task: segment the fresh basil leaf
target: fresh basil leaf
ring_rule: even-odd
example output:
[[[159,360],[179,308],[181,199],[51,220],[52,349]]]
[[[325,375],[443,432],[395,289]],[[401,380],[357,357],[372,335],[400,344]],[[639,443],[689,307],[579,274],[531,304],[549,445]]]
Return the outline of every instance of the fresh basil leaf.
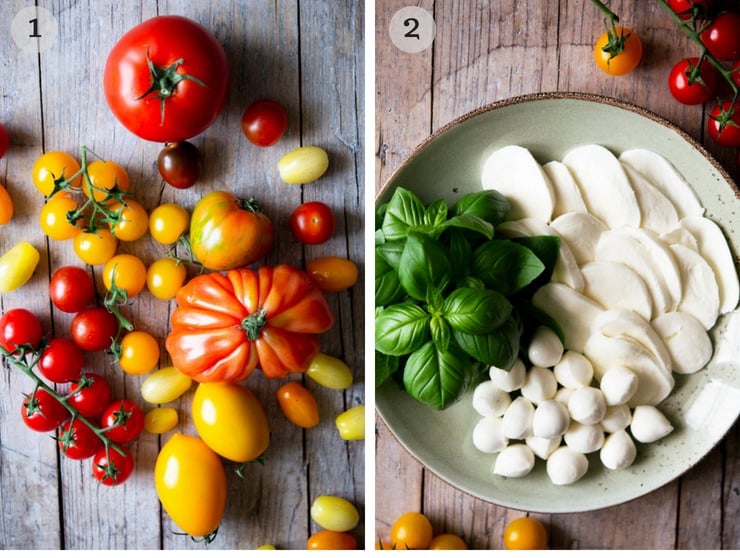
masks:
[[[398,270],[405,243],[405,238],[402,242],[402,240],[389,241],[377,246],[375,251],[376,257],[376,262],[379,257],[385,260],[390,266],[396,270]]]
[[[470,230],[480,234],[489,239],[493,238],[494,234],[494,226],[485,220],[477,216],[469,214],[464,214],[462,215],[454,216],[447,220],[445,224],[446,228],[457,228]]]
[[[430,326],[432,339],[438,351],[443,352],[447,352],[451,338],[451,333],[449,325],[441,316],[436,315],[431,318]]]
[[[472,271],[475,276],[480,278],[487,287],[500,292],[507,296],[515,293],[536,279],[544,271],[545,267],[541,260],[527,247],[509,240],[499,240],[495,239],[486,242],[479,246],[473,253]]]
[[[401,258],[398,273],[400,281],[408,295],[420,301],[426,301],[430,292],[434,290],[443,291],[450,282],[451,267],[445,247],[437,240],[426,235],[412,232],[408,235]]]
[[[384,244],[386,241],[381,229],[377,229],[375,232],[374,237],[374,242],[376,246]]]
[[[415,228],[422,227],[425,223],[425,215],[426,209],[424,203],[413,192],[401,187],[397,187],[392,196],[385,213],[382,224],[382,231],[386,240],[400,240],[406,237],[409,232]]]
[[[375,219],[375,227],[376,231],[382,227],[382,225],[388,206],[387,202],[376,206],[374,215]]]
[[[437,409],[444,409],[458,398],[465,384],[465,379],[471,365],[469,360],[463,352],[452,343],[445,352],[438,351],[433,341],[429,341],[423,345],[409,356],[404,368],[403,381],[406,392],[412,397],[420,402]]]
[[[489,289],[471,288],[459,288],[448,295],[442,310],[442,315],[452,328],[461,332],[479,335],[490,333],[498,328],[508,319],[512,312],[512,305],[506,297],[498,292]]]
[[[399,368],[399,357],[391,355],[387,355],[375,350],[375,386],[379,387],[385,383]]]
[[[533,236],[513,238],[512,241],[520,244],[531,250],[539,259],[544,264],[545,268],[540,277],[549,280],[552,274],[559,254],[560,244],[560,237],[547,235],[537,235]]]
[[[510,210],[510,202],[506,197],[496,190],[481,190],[483,191],[466,194],[457,201],[451,209],[451,213],[458,216],[467,215],[475,216],[495,226],[505,221],[506,217]]]
[[[424,218],[425,230],[429,231],[429,235],[437,237],[442,230],[442,225],[446,222],[448,213],[448,205],[444,199],[441,199],[434,202],[427,207]]]
[[[396,271],[384,258],[376,254],[375,265],[375,306],[386,306],[393,303],[401,301],[405,296],[405,292],[401,284]]]
[[[423,309],[411,300],[389,306],[376,313],[375,324],[375,341],[376,349],[384,354],[398,356],[411,353],[429,339],[430,335],[429,325],[430,315]]]
[[[490,366],[494,366],[507,370],[511,369],[518,356],[520,347],[521,327],[519,321],[512,316],[497,329],[489,334],[479,335],[467,333],[453,329],[453,338],[466,353],[478,361]]]

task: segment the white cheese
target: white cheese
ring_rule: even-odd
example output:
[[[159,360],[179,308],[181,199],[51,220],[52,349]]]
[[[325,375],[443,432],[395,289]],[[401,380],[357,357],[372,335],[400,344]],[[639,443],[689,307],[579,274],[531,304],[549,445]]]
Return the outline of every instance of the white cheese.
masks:
[[[639,405],[634,408],[630,427],[630,431],[635,440],[642,443],[652,443],[666,436],[673,431],[673,427],[665,416],[656,407],[647,405]]]
[[[529,447],[522,443],[516,443],[508,446],[499,453],[494,464],[493,473],[500,476],[514,478],[518,478],[526,476],[534,467],[535,457],[533,452]]]
[[[705,366],[713,354],[713,348],[710,336],[698,320],[691,315],[684,312],[673,312],[661,315],[652,322],[654,328],[663,339],[668,349],[672,362],[672,370],[681,374],[689,374],[697,372]]]
[[[547,461],[546,467],[546,471],[551,481],[556,485],[569,485],[574,483],[584,476],[588,469],[589,464],[588,459],[584,454],[577,452],[566,446],[562,446],[551,454]]]
[[[600,459],[603,465],[609,469],[614,470],[625,469],[631,465],[636,457],[637,453],[637,449],[633,440],[629,434],[623,430],[619,430],[609,435],[606,439],[600,451]]]

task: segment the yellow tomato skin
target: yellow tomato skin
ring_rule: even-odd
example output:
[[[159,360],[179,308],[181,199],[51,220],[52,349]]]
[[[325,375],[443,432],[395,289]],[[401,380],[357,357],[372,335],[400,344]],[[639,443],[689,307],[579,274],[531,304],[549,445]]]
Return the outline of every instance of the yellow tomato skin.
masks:
[[[141,385],[141,391],[143,399],[148,402],[154,404],[160,404],[172,402],[184,394],[192,386],[192,378],[184,374],[174,367],[170,366],[155,371],[148,375]]]
[[[107,290],[111,290],[114,284],[118,288],[124,290],[129,298],[136,296],[141,292],[146,284],[147,272],[146,267],[140,258],[131,254],[119,254],[110,258],[105,264],[103,271],[103,282]]]
[[[175,524],[186,533],[194,537],[203,537],[214,532],[219,525],[225,509],[227,490],[226,474],[220,457],[199,438],[175,432],[162,448],[156,460],[154,469],[155,489],[162,505]]]
[[[174,298],[177,292],[184,283],[187,276],[187,270],[185,265],[169,257],[164,257],[154,261],[147,270],[147,288],[152,295],[161,300],[170,300]]]
[[[138,201],[131,199],[127,199],[123,204],[117,201],[111,203],[109,207],[112,212],[119,214],[119,220],[112,229],[113,236],[122,241],[134,241],[140,238],[148,231],[149,223],[149,217],[144,207]]]
[[[450,533],[445,533],[434,536],[429,546],[429,550],[466,550],[467,546],[463,539],[458,535]]]
[[[358,405],[348,409],[335,418],[335,424],[341,438],[348,441],[365,439],[365,405]]]
[[[93,266],[102,265],[109,261],[115,254],[118,245],[117,241],[107,229],[99,229],[95,231],[80,230],[73,238],[73,248],[77,256],[82,262]]]
[[[292,184],[303,184],[313,182],[322,176],[328,168],[329,164],[329,160],[326,151],[317,146],[302,146],[291,151],[282,157],[278,162],[278,168],[281,178],[285,183]]]
[[[391,526],[391,543],[395,549],[400,549],[423,550],[428,548],[433,537],[433,528],[429,519],[423,514],[419,512],[406,512],[397,518]]]
[[[505,548],[509,550],[542,550],[546,549],[548,539],[547,532],[543,524],[539,521],[530,517],[521,517],[511,521],[505,528],[503,541]]]
[[[177,410],[171,407],[159,407],[152,409],[145,414],[145,420],[144,427],[147,432],[154,434],[162,434],[167,432],[174,428],[178,422],[178,415]]]
[[[306,263],[306,270],[317,285],[322,291],[329,292],[337,292],[347,289],[356,284],[358,277],[358,268],[351,260],[344,258],[332,256],[315,258]]]
[[[54,181],[62,177],[68,179],[80,170],[80,165],[75,158],[67,153],[56,151],[51,151],[43,154],[36,161],[32,170],[32,176],[33,182],[38,191],[45,196],[49,196],[54,191]],[[71,182],[72,186],[79,187],[81,182],[81,176],[77,176],[74,181]]]
[[[159,361],[160,353],[159,343],[155,337],[146,331],[131,331],[124,336],[121,341],[121,351],[119,364],[124,372],[131,375],[142,375],[154,369],[157,365]]]
[[[20,241],[11,248],[10,250],[0,257],[0,293],[5,293],[10,292],[20,287],[29,281],[33,274],[40,260],[40,255],[37,249],[27,241]]]
[[[263,454],[269,445],[270,435],[269,423],[264,408],[254,393],[243,385],[231,383],[210,382],[200,384],[196,388],[192,403],[192,416],[194,425],[199,435],[208,446],[218,454],[232,461],[243,462],[254,460]]]
[[[59,191],[48,199],[40,211],[39,218],[41,229],[49,238],[62,241],[73,238],[81,231],[80,226],[70,223],[67,219],[67,213],[78,209],[77,203],[72,195],[65,191]]]
[[[350,531],[358,524],[360,517],[357,508],[348,500],[339,496],[329,495],[320,495],[314,501],[310,509],[310,515],[313,521],[323,528],[331,531],[342,532]]]
[[[618,76],[624,75],[634,70],[641,60],[642,54],[642,44],[638,36],[630,29],[617,26],[615,30],[618,35],[624,34],[626,38],[624,45],[624,50],[613,57],[607,52],[602,49],[609,42],[609,37],[606,31],[600,36],[594,46],[594,58],[598,67],[604,72],[611,75]]]
[[[190,216],[186,209],[174,203],[167,203],[157,207],[149,214],[149,230],[152,238],[159,243],[167,245],[174,243],[188,230],[190,222]]]
[[[14,207],[12,199],[4,185],[0,184],[0,225],[4,225],[9,223],[12,218],[14,211]]]
[[[92,184],[92,193],[96,201],[103,201],[116,186],[120,191],[128,192],[130,187],[128,174],[122,166],[113,161],[109,161],[95,160],[87,165],[87,174]],[[91,192],[91,188],[87,181],[84,181],[82,186],[85,194],[90,198]]]
[[[335,357],[322,353],[318,353],[310,363],[306,373],[310,378],[325,387],[332,389],[340,390],[345,389],[352,385],[353,380],[353,376],[351,371],[347,364]]]

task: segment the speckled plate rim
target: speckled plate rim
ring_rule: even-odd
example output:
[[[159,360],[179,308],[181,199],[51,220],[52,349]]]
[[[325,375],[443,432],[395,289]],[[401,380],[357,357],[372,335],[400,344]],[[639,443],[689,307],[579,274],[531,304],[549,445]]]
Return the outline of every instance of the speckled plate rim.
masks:
[[[545,513],[572,513],[596,510],[628,502],[651,492],[671,482],[695,465],[721,441],[740,415],[740,397],[729,403],[725,395],[720,426],[703,433],[701,449],[681,458],[663,462],[665,467],[647,479],[640,478],[671,452],[672,438],[641,447],[635,463],[625,471],[606,471],[598,462],[598,456],[590,454],[590,471],[579,483],[564,487],[545,486],[532,481],[530,476],[520,479],[495,479],[489,484],[462,478],[446,463],[435,455],[435,439],[445,444],[460,431],[435,432],[429,439],[432,447],[420,447],[419,440],[410,439],[392,409],[397,404],[405,407],[404,415],[414,414],[414,407],[423,413],[428,411],[394,386],[387,384],[376,389],[375,400],[377,416],[385,424],[392,435],[414,459],[444,481],[462,492],[488,502],[523,511]],[[559,100],[594,103],[624,110],[646,119],[676,134],[707,162],[734,194],[735,200],[740,200],[740,190],[716,159],[686,132],[666,119],[642,107],[614,98],[592,94],[568,92],[551,92],[518,96],[495,102],[469,112],[441,127],[417,146],[392,173],[375,196],[376,205],[382,201],[403,171],[421,153],[450,131],[476,117],[504,108],[534,102]],[[678,406],[689,406],[701,397],[723,397],[720,393],[729,387],[729,395],[740,396],[740,373],[736,362],[725,366],[721,363],[709,372],[705,370],[693,376],[704,375],[703,380],[696,380],[702,388],[693,389]],[[713,342],[725,337],[740,338],[740,311],[736,310],[721,319],[712,331]],[[467,439],[455,447],[450,460],[485,459],[472,445],[468,431]],[[433,412],[448,414],[450,425],[471,411],[463,400],[449,410]],[[621,476],[630,489],[610,489],[610,477]],[[533,473],[547,480],[543,463],[539,458]],[[542,499],[536,494],[538,489],[547,489],[548,495]],[[678,376],[676,390],[680,390],[685,378]],[[587,491],[593,493],[589,498],[573,497]],[[739,244],[737,238],[732,247],[737,254]],[[507,491],[509,487],[517,487],[514,495]],[[599,468],[596,474],[591,474],[595,464]],[[382,482],[382,477],[377,475],[376,482]]]

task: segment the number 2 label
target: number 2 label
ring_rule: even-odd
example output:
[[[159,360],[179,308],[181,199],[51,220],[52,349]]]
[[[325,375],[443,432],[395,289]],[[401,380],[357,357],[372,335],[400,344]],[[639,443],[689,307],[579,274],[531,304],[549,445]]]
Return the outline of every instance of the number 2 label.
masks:
[[[407,6],[397,11],[393,16],[389,25],[389,35],[394,45],[402,51],[410,53],[419,53],[430,47],[435,37],[436,28],[433,16],[425,9],[414,6]]]

